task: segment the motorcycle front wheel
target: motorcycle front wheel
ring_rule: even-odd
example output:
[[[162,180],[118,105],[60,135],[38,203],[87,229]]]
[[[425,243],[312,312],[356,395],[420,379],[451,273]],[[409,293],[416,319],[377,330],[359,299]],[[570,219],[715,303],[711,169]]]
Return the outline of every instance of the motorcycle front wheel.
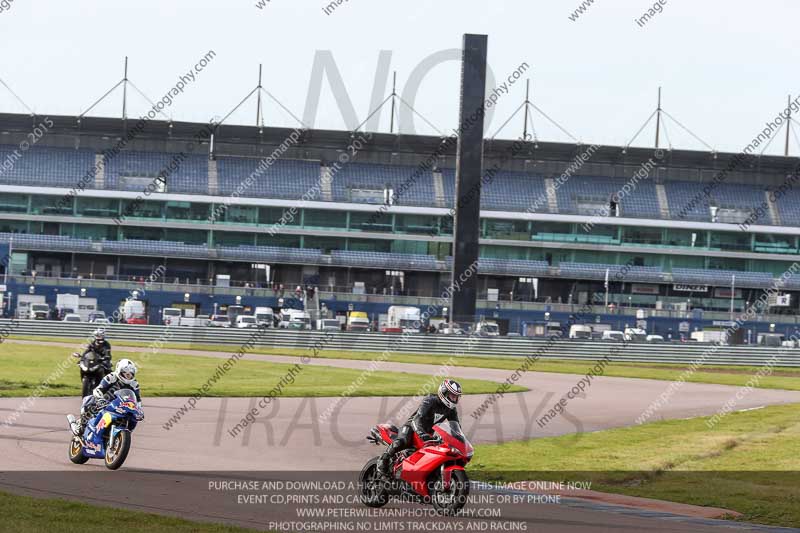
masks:
[[[378,457],[370,460],[363,468],[359,476],[359,484],[361,500],[364,505],[375,508],[379,508],[385,506],[388,502],[389,498],[385,480],[378,470]]]
[[[90,458],[83,454],[83,448],[79,438],[75,436],[73,436],[70,442],[69,451],[69,460],[75,464],[83,464],[87,462]]]
[[[454,515],[465,506],[469,494],[470,486],[470,482],[464,470],[453,470],[449,488],[445,489],[441,476],[437,473],[431,485],[431,502],[436,510],[446,515],[450,516]]]
[[[119,431],[113,440],[108,443],[105,454],[105,464],[108,469],[113,470],[120,468],[126,459],[130,449],[131,441],[131,433],[128,431]]]
[[[93,381],[88,375],[82,379],[82,398],[92,394],[93,390]]]

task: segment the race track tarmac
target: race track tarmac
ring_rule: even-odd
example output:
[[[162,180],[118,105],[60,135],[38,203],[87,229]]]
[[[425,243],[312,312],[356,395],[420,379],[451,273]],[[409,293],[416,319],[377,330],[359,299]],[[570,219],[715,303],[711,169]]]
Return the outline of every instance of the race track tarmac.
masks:
[[[363,439],[373,424],[389,421],[402,422],[413,405],[403,398],[352,398],[334,405],[335,398],[280,398],[261,410],[257,398],[203,398],[169,427],[168,422],[187,402],[186,398],[147,398],[147,376],[141,373],[146,419],[134,432],[132,451],[121,471],[108,472],[98,460],[79,466],[69,463],[66,450],[70,438],[65,415],[78,410],[79,398],[40,398],[9,427],[0,425],[0,489],[46,497],[78,498],[88,502],[167,514],[200,520],[220,521],[260,529],[277,529],[312,518],[298,518],[297,506],[241,501],[236,493],[209,489],[209,481],[232,479],[354,479],[363,464],[382,450]],[[470,415],[487,397],[465,396],[459,409],[465,432],[473,443],[490,443],[573,433],[577,442],[582,433],[635,424],[636,418],[670,385],[666,381],[597,377],[583,395],[569,402],[566,415],[556,417],[541,427],[536,420],[581,379],[575,375],[529,372],[517,382],[531,391],[506,395],[477,420]],[[722,528],[751,528],[745,524],[685,518],[575,500],[555,502],[493,503],[502,518],[474,517],[424,519],[417,526],[427,523],[455,524],[439,531],[718,531]],[[739,390],[735,387],[686,383],[650,420],[673,419],[713,414]],[[755,389],[736,404],[739,410],[800,401],[800,392]],[[456,367],[449,372],[456,377],[505,381],[510,371]],[[384,363],[379,370],[434,375],[439,368],[431,365]],[[368,521],[375,532],[389,519],[377,517],[338,517],[339,522],[322,528],[327,531],[345,530],[344,520]],[[369,361],[319,359],[307,364],[362,369],[369,368]],[[0,399],[0,423],[16,410],[23,399]],[[256,422],[237,432],[232,430],[253,407],[259,409]],[[297,363],[296,357],[248,355],[248,359]],[[389,504],[397,509],[417,509],[422,505]],[[228,357],[227,352],[207,353],[209,357]],[[193,351],[168,350],[172,353],[199,354]],[[348,506],[354,513],[364,507],[355,504]],[[265,392],[275,384],[265,384]]]

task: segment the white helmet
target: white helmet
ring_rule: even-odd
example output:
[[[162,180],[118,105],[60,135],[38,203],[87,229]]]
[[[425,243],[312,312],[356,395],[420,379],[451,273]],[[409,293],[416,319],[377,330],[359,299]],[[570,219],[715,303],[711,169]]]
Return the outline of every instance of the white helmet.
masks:
[[[126,359],[121,359],[116,365],[114,373],[119,380],[126,385],[131,383],[134,379],[137,371],[137,368],[133,361]]]

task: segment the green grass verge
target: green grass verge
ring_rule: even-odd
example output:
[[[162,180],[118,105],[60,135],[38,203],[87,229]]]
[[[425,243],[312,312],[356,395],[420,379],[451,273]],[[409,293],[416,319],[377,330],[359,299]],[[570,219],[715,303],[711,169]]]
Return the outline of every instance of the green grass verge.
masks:
[[[500,481],[533,480],[591,481],[594,490],[707,506],[719,507],[743,513],[745,521],[784,526],[800,527],[800,405],[794,404],[729,414],[710,430],[706,424],[707,417],[659,422],[580,435],[574,435],[494,445],[479,445],[469,469],[472,476],[479,479]]]
[[[637,378],[674,381],[686,370],[686,366],[670,364],[616,362],[606,365],[604,375],[614,377]],[[741,386],[745,385],[760,368],[749,366],[724,366],[704,365],[702,369],[689,375],[687,382]],[[453,358],[453,366],[514,370],[521,364],[521,358],[470,355]],[[800,368],[783,368],[775,367],[772,375],[765,376],[755,385],[759,388],[793,390],[800,390]],[[594,365],[594,361],[561,360],[548,358],[537,361],[532,367],[532,371],[583,375]],[[393,353],[388,360],[394,362],[438,365],[449,356],[443,355],[404,353]],[[375,352],[324,350],[319,352],[318,358],[361,360],[372,360],[379,354]],[[174,343],[166,343],[162,349],[178,349],[204,351],[235,351],[234,345]],[[304,349],[274,347],[270,348],[255,348],[250,352],[256,354],[298,356],[309,355],[311,351]],[[116,347],[122,346],[147,347],[150,343],[131,341],[116,341],[111,337],[112,344]],[[57,338],[49,341],[76,343],[74,338]],[[41,340],[41,337],[15,336],[22,340]]]
[[[67,396],[80,394],[79,368],[70,357],[70,351],[59,347],[11,344],[3,343],[0,347],[0,397],[29,396],[65,360],[71,359],[68,369],[50,381],[50,386],[43,391],[43,396]],[[196,356],[183,356],[160,353],[143,361],[143,353],[115,351],[115,359],[126,357],[140,363],[139,380],[144,396],[192,396],[214,374],[225,359]],[[226,375],[213,386],[208,395],[219,397],[243,397],[262,396],[285,376],[294,364],[244,360],[239,360]],[[328,397],[340,395],[364,372],[360,370],[308,365],[295,378],[295,382],[284,389],[284,397]],[[431,375],[377,371],[366,375],[363,385],[352,396],[412,396],[418,394],[421,388],[431,380]],[[495,391],[498,384],[490,381],[466,379],[460,381],[471,394],[480,394]],[[528,390],[516,386],[515,391]]]
[[[107,533],[114,523],[121,524],[126,532],[135,533],[165,532],[178,533],[245,533],[253,530],[236,527],[191,521],[154,514],[115,508],[107,508],[59,499],[42,499],[0,492],[0,530],[18,533],[40,533],[44,531],[55,533]]]

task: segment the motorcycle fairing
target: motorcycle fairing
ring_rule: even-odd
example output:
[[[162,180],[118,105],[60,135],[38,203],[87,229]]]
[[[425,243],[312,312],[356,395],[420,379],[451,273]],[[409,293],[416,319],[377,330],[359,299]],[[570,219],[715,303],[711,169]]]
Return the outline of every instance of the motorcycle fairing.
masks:
[[[87,423],[83,438],[83,454],[91,458],[105,458],[105,443],[104,434],[107,428],[111,427],[111,433],[108,442],[112,442],[120,431],[131,431],[136,425],[136,421],[131,418],[131,414],[137,412],[137,405],[131,401],[130,396],[121,391],[116,394],[115,399],[99,412]],[[112,424],[118,420],[124,420],[123,424]]]

